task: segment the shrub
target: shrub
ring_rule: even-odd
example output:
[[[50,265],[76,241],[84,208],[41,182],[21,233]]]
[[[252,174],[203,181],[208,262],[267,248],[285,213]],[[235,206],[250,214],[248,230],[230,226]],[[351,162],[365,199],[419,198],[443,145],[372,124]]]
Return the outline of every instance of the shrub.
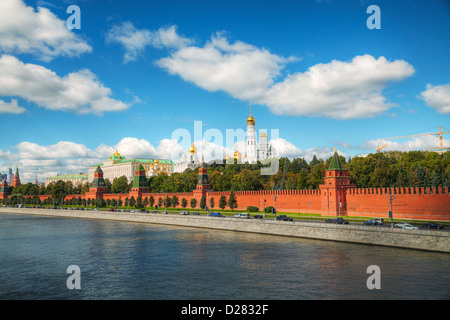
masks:
[[[272,213],[273,209],[273,207],[271,206],[269,206],[265,208],[264,211],[266,213]]]
[[[247,209],[248,212],[259,212],[259,209],[257,207],[253,206],[248,206]]]

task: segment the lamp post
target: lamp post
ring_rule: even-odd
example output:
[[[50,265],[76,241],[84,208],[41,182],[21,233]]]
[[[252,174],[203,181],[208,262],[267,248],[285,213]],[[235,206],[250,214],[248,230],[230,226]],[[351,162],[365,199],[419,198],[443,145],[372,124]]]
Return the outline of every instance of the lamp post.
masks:
[[[390,197],[389,201],[390,203],[391,209],[389,213],[389,215],[391,219],[391,229],[393,229],[393,201],[395,198],[395,197],[392,193],[392,188],[390,191]]]
[[[276,202],[277,196],[274,196],[274,207],[275,219],[276,221]]]

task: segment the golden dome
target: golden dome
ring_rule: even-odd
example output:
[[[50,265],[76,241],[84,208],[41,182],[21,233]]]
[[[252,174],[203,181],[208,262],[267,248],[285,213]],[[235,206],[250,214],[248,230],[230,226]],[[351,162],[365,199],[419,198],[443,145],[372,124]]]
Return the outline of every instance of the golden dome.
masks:
[[[156,157],[156,160],[154,162],[155,164],[159,164],[159,161]]]
[[[241,159],[241,154],[237,149],[236,152],[234,154],[234,159]]]
[[[120,156],[120,155],[117,150],[116,148],[116,152],[112,155],[115,156]]]
[[[197,152],[197,150],[194,145],[194,143],[192,143],[191,147],[189,149],[189,153],[193,154]]]
[[[260,135],[260,138],[265,137],[267,138],[268,136],[266,132],[262,132]]]
[[[252,115],[250,110],[250,115],[247,119],[247,124],[250,125],[255,125],[255,119]]]
[[[230,157],[227,155],[226,154],[225,160],[228,160]]]

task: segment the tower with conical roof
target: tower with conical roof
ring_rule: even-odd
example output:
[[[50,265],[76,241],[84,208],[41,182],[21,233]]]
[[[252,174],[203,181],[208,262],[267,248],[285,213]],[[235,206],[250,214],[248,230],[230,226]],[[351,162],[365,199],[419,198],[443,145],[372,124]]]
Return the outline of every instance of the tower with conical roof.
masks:
[[[346,215],[347,209],[346,194],[348,189],[357,187],[352,184],[351,185],[348,170],[343,166],[335,147],[335,151],[328,168],[325,172],[324,184],[320,185],[321,195],[321,203],[323,214],[336,215]]]
[[[197,183],[196,188],[193,192],[195,198],[199,200],[202,196],[206,196],[207,192],[211,190],[211,188],[207,172],[207,168],[205,163],[203,157],[202,158],[201,165],[199,169],[198,179]]]
[[[13,187],[17,187],[21,185],[20,179],[19,175],[18,166],[16,166],[16,172],[14,176],[14,179],[12,185]]]
[[[86,198],[96,199],[98,198],[102,198],[104,194],[108,192],[108,189],[104,180],[103,176],[103,172],[100,166],[98,164],[95,172],[93,181],[90,186],[89,192],[86,193]]]
[[[149,192],[149,189],[146,176],[146,171],[140,162],[134,172],[134,178],[131,191],[130,192],[130,197],[134,196],[136,200],[138,196],[142,198],[142,193]]]

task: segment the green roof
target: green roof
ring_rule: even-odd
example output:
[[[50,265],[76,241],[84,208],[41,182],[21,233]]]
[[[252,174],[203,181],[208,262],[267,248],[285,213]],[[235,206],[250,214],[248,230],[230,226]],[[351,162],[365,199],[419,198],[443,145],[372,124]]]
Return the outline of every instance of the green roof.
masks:
[[[133,162],[138,163],[153,163],[157,160],[155,159],[124,159],[126,160],[119,161],[114,163],[113,165],[117,165],[127,163]],[[158,158],[159,163],[162,164],[168,164],[172,165],[174,161],[170,160],[159,160]],[[96,167],[97,165],[93,165],[89,167]],[[102,166],[103,166],[103,162],[98,165]]]
[[[336,150],[335,152],[332,159],[329,167],[328,170],[345,170],[341,162],[338,154]]]

